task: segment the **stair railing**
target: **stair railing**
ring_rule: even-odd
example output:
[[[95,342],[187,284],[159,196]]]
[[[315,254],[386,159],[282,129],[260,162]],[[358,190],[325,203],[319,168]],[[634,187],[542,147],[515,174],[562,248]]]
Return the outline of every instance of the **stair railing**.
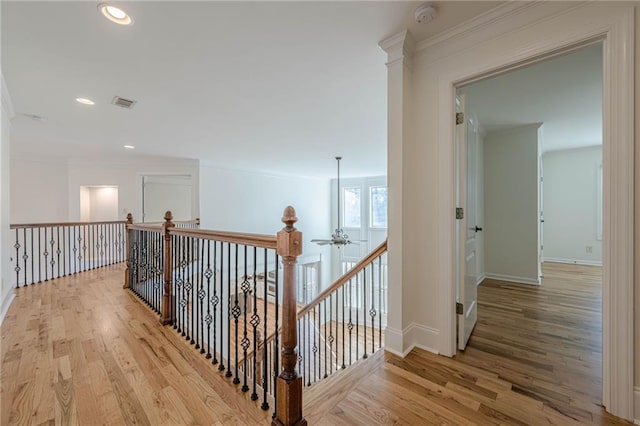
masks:
[[[15,231],[13,249],[11,260],[15,274],[14,284],[17,288],[110,265],[124,261],[126,257],[125,221],[102,221],[100,222],[66,222],[19,224],[11,224],[9,228]]]
[[[134,224],[130,216],[127,222],[127,266],[124,286],[150,306],[159,316],[160,324],[171,326],[222,373],[265,410],[273,406],[273,425],[306,425],[302,412],[302,381],[295,369],[297,361],[296,292],[296,259],[302,252],[302,234],[293,226],[297,220],[293,207],[286,207],[282,219],[286,226],[276,235],[263,235],[213,231],[176,226],[168,210],[163,224]]]
[[[298,368],[306,386],[310,386],[338,371],[347,368],[359,359],[364,359],[384,346],[383,330],[387,322],[387,264],[386,259],[387,241],[377,247],[297,313],[298,328],[300,336],[299,347]]]

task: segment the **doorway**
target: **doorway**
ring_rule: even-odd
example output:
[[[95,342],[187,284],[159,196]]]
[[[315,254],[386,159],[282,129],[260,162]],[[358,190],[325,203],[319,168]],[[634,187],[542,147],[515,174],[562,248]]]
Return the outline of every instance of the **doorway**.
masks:
[[[102,185],[92,186],[84,185],[80,187],[80,221],[85,222],[118,221],[118,187],[113,185]]]
[[[142,175],[142,202],[143,222],[164,222],[165,211],[171,211],[174,220],[185,221],[193,219],[193,212],[194,196],[192,176],[188,175]]]
[[[537,387],[522,378],[535,376],[541,383],[552,384],[587,404],[602,404],[602,246],[601,203],[604,195],[598,172],[602,166],[602,109],[603,45],[596,43],[531,65],[460,86],[456,90],[456,112],[457,204],[461,210],[457,222],[457,288],[458,350],[472,349],[458,356],[470,362],[491,355],[492,366],[525,392],[535,392]],[[592,414],[589,410],[575,409],[577,420],[588,420]],[[562,406],[563,402],[553,396],[545,395],[550,406]],[[518,371],[524,375],[506,373],[507,369]],[[543,370],[529,370],[534,363]]]

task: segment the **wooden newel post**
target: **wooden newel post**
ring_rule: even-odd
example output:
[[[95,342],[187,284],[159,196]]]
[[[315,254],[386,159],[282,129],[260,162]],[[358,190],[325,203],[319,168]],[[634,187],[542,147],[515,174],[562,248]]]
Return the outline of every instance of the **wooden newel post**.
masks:
[[[130,257],[131,237],[131,232],[130,227],[133,223],[133,215],[130,213],[128,213],[126,218],[125,227],[125,231],[126,245],[125,249],[126,259],[125,258],[126,264],[125,275],[123,287],[125,289],[129,288],[130,284],[130,269],[131,261]]]
[[[283,263],[283,295],[282,308],[283,312],[282,325],[282,348],[281,352],[282,366],[281,372],[276,382],[277,402],[277,417],[273,419],[272,426],[303,426],[308,424],[302,414],[302,378],[298,376],[295,368],[298,360],[297,349],[297,314],[295,268],[297,257],[302,254],[302,233],[293,226],[298,221],[294,208],[289,206],[284,209],[282,221],[286,225],[277,235],[277,252]]]
[[[172,324],[171,306],[172,298],[171,292],[172,288],[172,250],[170,229],[176,226],[172,221],[173,217],[171,211],[167,211],[164,216],[165,222],[163,225],[164,243],[164,283],[160,322],[163,325]]]

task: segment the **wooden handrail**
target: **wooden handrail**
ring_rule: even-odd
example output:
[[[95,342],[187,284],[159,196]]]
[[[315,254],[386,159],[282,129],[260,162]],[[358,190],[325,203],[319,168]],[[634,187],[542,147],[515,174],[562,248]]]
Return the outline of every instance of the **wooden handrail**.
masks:
[[[297,319],[301,318],[319,304],[332,293],[339,288],[344,285],[373,261],[387,251],[387,240],[382,243],[361,260],[353,267],[322,292],[314,299],[297,313]]]
[[[138,230],[150,232],[154,232],[158,233],[162,232],[162,224],[160,224],[136,223],[138,224],[130,224],[126,227],[131,230]]]
[[[116,221],[110,221],[80,222],[51,222],[19,224],[10,224],[10,229],[34,228],[43,227],[69,226],[97,225],[108,224],[124,224],[127,222],[124,220],[118,220]]]
[[[178,228],[173,228],[168,232],[172,235],[213,240],[230,243],[239,244],[261,248],[273,249],[277,249],[277,240],[275,235],[252,234],[246,233],[229,232],[209,230]]]

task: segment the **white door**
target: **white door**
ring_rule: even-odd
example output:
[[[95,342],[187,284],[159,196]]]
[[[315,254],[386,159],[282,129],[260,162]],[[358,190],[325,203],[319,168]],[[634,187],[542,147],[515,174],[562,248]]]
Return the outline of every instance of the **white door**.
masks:
[[[456,98],[456,144],[458,164],[458,186],[457,197],[458,207],[462,209],[462,218],[457,220],[458,250],[458,303],[456,308],[458,313],[458,348],[464,350],[477,320],[478,247],[476,233],[483,231],[476,222],[477,194],[477,125],[466,116],[464,108],[464,94],[459,92]]]
[[[192,186],[192,180],[191,176],[185,175],[169,175],[165,176],[155,175],[143,176],[142,210],[143,212],[143,222],[163,222],[166,211],[171,210],[174,220],[189,220],[194,219],[192,212],[193,199]]]

